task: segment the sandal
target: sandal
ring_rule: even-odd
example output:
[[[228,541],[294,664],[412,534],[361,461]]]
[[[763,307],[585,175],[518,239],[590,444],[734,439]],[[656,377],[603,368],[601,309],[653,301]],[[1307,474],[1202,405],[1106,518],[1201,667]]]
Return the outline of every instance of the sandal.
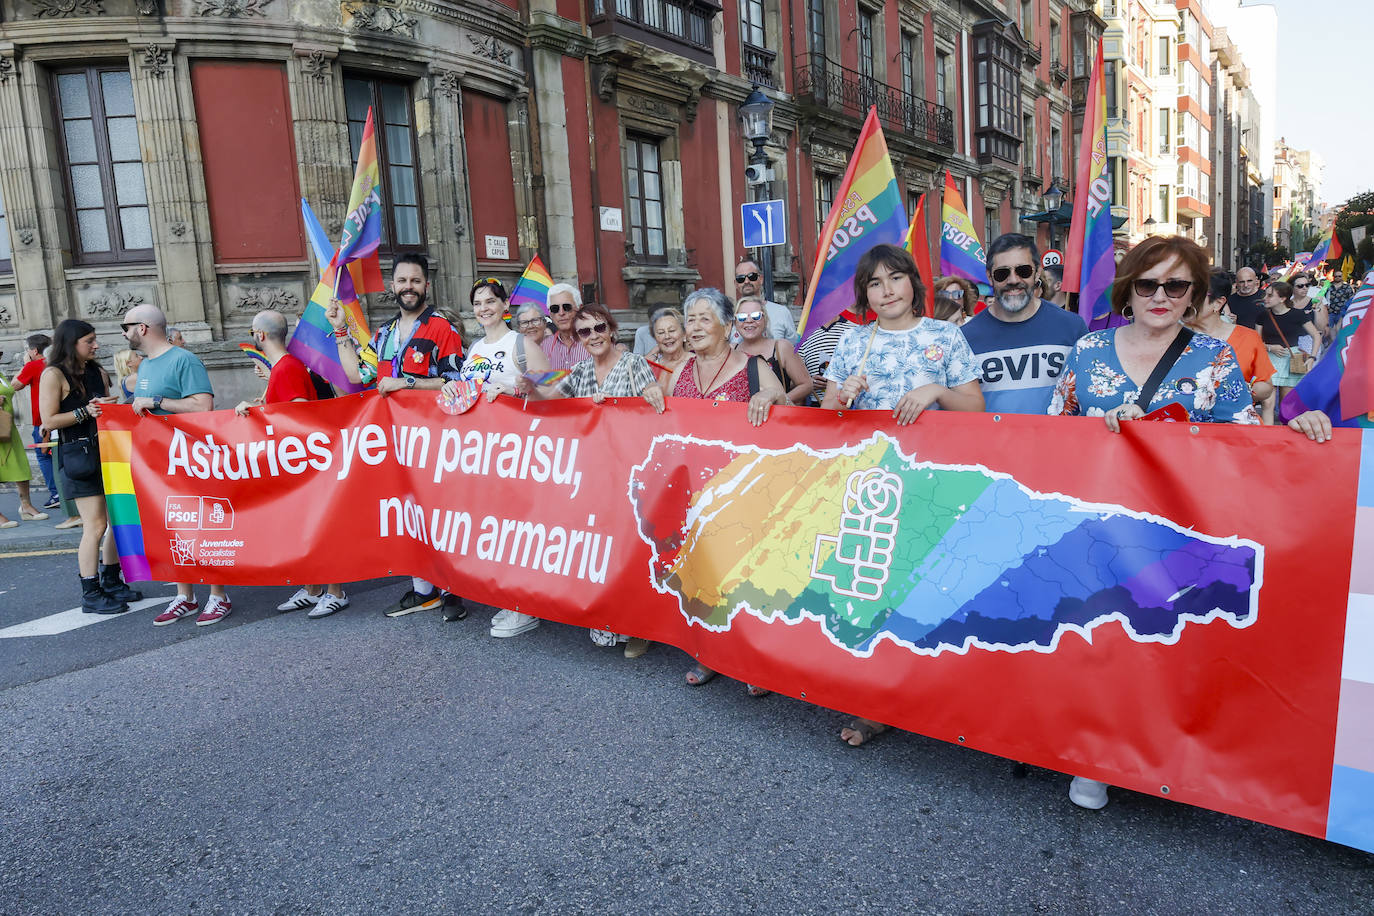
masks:
[[[47,520],[49,517],[47,513],[34,510],[25,510],[21,509],[20,514],[22,519],[28,521],[38,521]]]
[[[623,652],[625,658],[630,659],[638,658],[645,654],[651,646],[651,642],[645,639],[637,637],[631,637],[625,645]]]
[[[747,684],[746,687],[747,694],[751,697],[758,698],[765,697],[772,693],[772,691],[767,689],[756,686],[752,684]]]
[[[698,663],[687,673],[686,678],[687,683],[692,686],[699,686],[703,685],[716,677],[717,672]]]
[[[853,747],[861,747],[880,734],[890,729],[888,725],[874,721],[856,717],[841,731],[841,740]],[[847,731],[854,733],[847,737],[843,733]],[[859,739],[857,743],[852,739],[857,737]]]

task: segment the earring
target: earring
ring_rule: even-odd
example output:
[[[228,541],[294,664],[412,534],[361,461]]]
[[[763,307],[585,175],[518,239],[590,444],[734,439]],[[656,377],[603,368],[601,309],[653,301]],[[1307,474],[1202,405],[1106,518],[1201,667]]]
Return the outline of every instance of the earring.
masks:
[[[1196,305],[1191,304],[1185,309],[1184,316],[1184,321],[1191,321],[1195,320],[1198,314],[1198,309]]]
[[[1133,307],[1129,304],[1124,307],[1123,308],[1121,313],[1123,318],[1124,318],[1128,321],[1133,321],[1134,316],[1133,313]]]

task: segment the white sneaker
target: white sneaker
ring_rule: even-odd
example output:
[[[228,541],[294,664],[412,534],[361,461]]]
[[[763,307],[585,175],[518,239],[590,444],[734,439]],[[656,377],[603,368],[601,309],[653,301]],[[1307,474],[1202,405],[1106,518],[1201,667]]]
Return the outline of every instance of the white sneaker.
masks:
[[[489,632],[492,637],[503,638],[518,636],[539,626],[540,619],[523,613],[508,610],[501,612],[507,615],[503,620],[499,613],[493,620],[493,624]]]
[[[326,592],[321,596],[312,609],[308,612],[307,617],[311,619],[323,618],[349,606],[351,602],[346,595],[334,596]]]
[[[315,596],[311,596],[306,588],[301,587],[286,601],[277,606],[277,611],[284,613],[314,607],[319,599]]]
[[[1093,810],[1099,810],[1108,804],[1107,783],[1077,776],[1072,779],[1069,789],[1069,797],[1072,802],[1082,808]]]
[[[589,632],[590,639],[596,645],[602,647],[611,647],[628,640],[628,637],[612,632],[614,631],[599,629],[591,629]]]

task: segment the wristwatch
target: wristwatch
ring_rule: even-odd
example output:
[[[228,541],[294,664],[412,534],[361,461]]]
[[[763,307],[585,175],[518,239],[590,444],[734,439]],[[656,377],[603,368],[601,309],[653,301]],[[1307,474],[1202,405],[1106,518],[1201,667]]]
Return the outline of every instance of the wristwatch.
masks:
[[[152,397],[152,407],[155,411],[160,409],[163,401],[163,396],[159,396]]]
[[[412,375],[406,375],[405,378],[406,389],[413,389],[416,384],[416,378]]]

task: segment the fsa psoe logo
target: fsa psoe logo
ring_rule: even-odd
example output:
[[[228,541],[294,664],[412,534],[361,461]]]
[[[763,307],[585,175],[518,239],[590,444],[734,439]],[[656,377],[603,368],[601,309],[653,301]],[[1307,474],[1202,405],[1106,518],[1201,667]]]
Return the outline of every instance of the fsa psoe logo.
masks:
[[[230,500],[218,497],[167,496],[165,506],[165,527],[167,531],[186,530],[232,530],[234,523],[234,511]]]

